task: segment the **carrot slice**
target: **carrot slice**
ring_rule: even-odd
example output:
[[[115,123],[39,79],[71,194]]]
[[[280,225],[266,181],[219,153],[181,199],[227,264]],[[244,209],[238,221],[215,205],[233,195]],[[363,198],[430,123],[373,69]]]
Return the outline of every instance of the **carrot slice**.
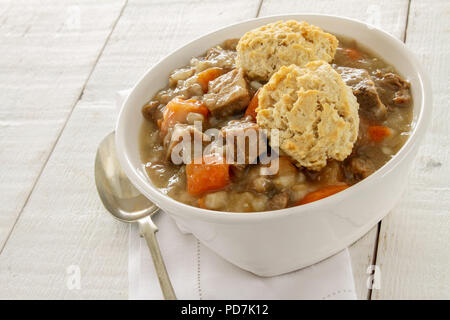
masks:
[[[169,128],[174,126],[177,123],[186,123],[186,118],[189,113],[197,113],[201,114],[206,118],[208,115],[208,110],[202,101],[197,100],[193,99],[185,100],[180,97],[175,97],[167,104],[164,110],[163,115],[163,120],[159,124],[162,132],[166,133]]]
[[[297,203],[297,205],[301,205],[316,201],[327,197],[337,193],[346,189],[350,186],[347,185],[337,185],[333,186],[328,186],[315,191],[309,193],[301,200]]]
[[[392,134],[390,133],[392,133],[390,128],[383,126],[378,126],[374,125],[376,126],[369,126],[368,131],[369,136],[371,140],[375,142],[379,142]]]
[[[345,48],[344,51],[348,57],[352,60],[358,60],[361,56],[361,52],[354,48]]]
[[[197,78],[198,83],[202,86],[203,91],[206,93],[208,90],[208,86],[209,82],[215,79],[221,75],[222,75],[223,71],[223,69],[219,68],[211,68],[198,73]]]
[[[203,193],[221,189],[227,186],[230,182],[229,165],[224,163],[223,157],[214,154],[212,155],[207,155],[203,156],[201,164],[190,163],[186,165],[187,189],[188,192],[193,195],[198,195]]]
[[[256,93],[254,95],[247,108],[244,116],[252,116],[255,120],[257,115],[256,109],[258,106],[259,101],[258,100],[258,96],[260,89],[258,89]]]

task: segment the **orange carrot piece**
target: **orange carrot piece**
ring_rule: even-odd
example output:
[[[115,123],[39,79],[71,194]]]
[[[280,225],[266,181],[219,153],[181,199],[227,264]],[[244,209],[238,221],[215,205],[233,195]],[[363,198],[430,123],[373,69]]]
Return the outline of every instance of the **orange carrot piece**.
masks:
[[[197,100],[193,99],[185,100],[180,97],[175,97],[167,104],[164,110],[163,115],[163,120],[159,124],[162,132],[165,133],[169,128],[174,126],[177,123],[182,123],[186,122],[186,118],[189,113],[197,113],[201,114],[206,118],[209,112],[207,108],[202,101]]]
[[[230,182],[229,165],[224,163],[224,159],[220,156],[216,155],[205,155],[202,159],[202,163],[200,164],[191,163],[186,165],[187,189],[188,192],[193,195],[198,195],[203,193],[221,189],[227,186]]]
[[[223,69],[219,68],[211,68],[198,73],[197,78],[198,83],[202,86],[203,92],[207,92],[208,90],[208,86],[209,82],[215,79],[221,75],[222,75],[223,71]]]
[[[346,189],[350,186],[347,185],[337,185],[333,186],[328,186],[315,191],[309,193],[301,200],[297,203],[297,205],[301,205],[316,201],[327,197],[337,193]]]
[[[345,48],[344,51],[348,57],[352,60],[358,60],[361,56],[361,52],[354,48]]]
[[[258,96],[260,89],[258,89],[256,93],[254,95],[247,108],[244,116],[252,116],[255,120],[257,115],[256,109],[258,106]]]
[[[368,131],[369,136],[371,140],[375,142],[379,142],[391,135],[391,129],[387,127],[383,126],[379,126],[373,125],[375,126],[369,126]]]

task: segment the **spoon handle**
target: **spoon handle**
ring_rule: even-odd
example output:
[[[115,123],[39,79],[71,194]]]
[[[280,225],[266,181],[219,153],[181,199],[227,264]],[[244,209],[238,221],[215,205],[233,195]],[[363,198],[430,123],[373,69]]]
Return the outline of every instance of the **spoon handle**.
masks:
[[[160,285],[165,300],[176,300],[176,296],[173,288],[164,262],[161,254],[158,242],[156,237],[156,233],[158,229],[149,216],[139,220],[140,232],[145,239],[150,250],[153,261]]]

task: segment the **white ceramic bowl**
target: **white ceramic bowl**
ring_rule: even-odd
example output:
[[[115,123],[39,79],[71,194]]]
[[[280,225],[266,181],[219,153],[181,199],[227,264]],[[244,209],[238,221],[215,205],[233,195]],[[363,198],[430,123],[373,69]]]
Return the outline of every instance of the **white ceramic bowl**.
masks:
[[[174,51],[149,70],[137,83],[123,104],[116,127],[116,141],[119,159],[127,175],[135,186],[146,196],[171,216],[183,231],[192,233],[205,245],[227,260],[244,269],[262,276],[272,276],[292,271],[315,263],[334,254],[348,246],[366,233],[389,212],[399,198],[407,182],[406,178],[430,118],[432,104],[430,83],[422,68],[412,52],[401,42],[383,31],[354,20],[333,16],[308,14],[273,16],[254,19],[229,26],[203,36]],[[393,159],[369,177],[340,193],[325,199],[305,205],[281,210],[255,213],[230,213],[213,211],[192,207],[167,197],[153,186],[145,171],[140,158],[138,138],[142,121],[141,108],[158,90],[166,86],[169,73],[176,68],[187,65],[191,57],[201,55],[209,48],[229,38],[238,38],[251,29],[281,19],[304,20],[334,34],[353,38],[396,67],[399,72],[411,82],[414,102],[414,128],[408,141]]]

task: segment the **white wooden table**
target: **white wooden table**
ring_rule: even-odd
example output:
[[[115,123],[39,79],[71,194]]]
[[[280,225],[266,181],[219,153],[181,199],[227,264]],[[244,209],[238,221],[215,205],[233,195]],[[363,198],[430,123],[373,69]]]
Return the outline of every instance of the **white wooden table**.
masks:
[[[450,298],[450,164],[450,104],[449,84],[450,64],[450,6],[448,0],[375,0],[371,1],[345,0],[293,1],[287,0],[207,1],[85,0],[75,1],[63,0],[32,1],[0,0],[0,287],[0,299],[25,298],[127,298],[128,227],[110,218],[97,197],[93,174],[95,151],[102,138],[113,129],[116,116],[114,101],[116,91],[130,87],[144,71],[170,51],[195,37],[224,25],[259,16],[276,14],[313,12],[342,15],[373,23],[402,40],[417,54],[432,76],[434,96],[433,121],[410,175],[408,189],[394,210],[376,227],[350,248],[358,296],[362,299],[421,298]],[[382,283],[378,289],[367,289],[368,267],[372,265],[378,265]],[[82,288],[73,288],[68,282],[79,267]]]

